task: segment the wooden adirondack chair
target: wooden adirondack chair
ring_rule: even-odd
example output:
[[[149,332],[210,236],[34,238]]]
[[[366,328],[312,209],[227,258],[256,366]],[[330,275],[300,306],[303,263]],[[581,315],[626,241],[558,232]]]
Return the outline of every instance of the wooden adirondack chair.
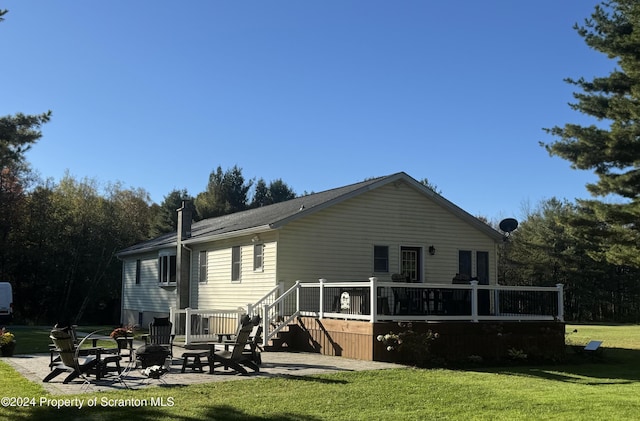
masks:
[[[110,371],[116,371],[121,372],[121,368],[119,363],[121,356],[110,354],[103,355],[104,350],[101,348],[88,348],[79,353],[73,336],[68,329],[54,329],[50,332],[50,337],[54,344],[60,359],[55,361],[51,371],[43,380],[43,382],[48,382],[62,373],[71,373],[64,379],[63,383],[67,383],[83,374],[96,376],[96,380],[100,380],[103,375]],[[111,362],[116,366],[111,370],[108,366]]]
[[[210,371],[213,375],[215,367],[223,367],[226,369],[231,369],[240,374],[248,374],[246,367],[251,368],[254,372],[259,372],[259,366],[253,359],[252,353],[246,353],[245,348],[250,345],[251,340],[250,335],[254,327],[250,322],[242,326],[236,337],[231,350],[221,350],[210,353],[209,358]]]
[[[149,333],[143,336],[147,345],[154,344],[161,345],[167,349],[171,357],[173,357],[173,343],[175,336],[172,332],[172,323],[165,319],[154,319],[154,322],[149,323]]]
[[[222,344],[225,350],[229,350],[229,348],[236,345],[236,341],[238,334],[244,325],[248,324],[248,323],[252,325],[252,329],[246,346],[244,350],[245,355],[250,356],[257,366],[261,364],[261,357],[260,352],[262,349],[261,344],[263,328],[260,324],[262,318],[258,315],[256,315],[250,319],[247,315],[242,317],[236,333],[233,335],[218,335],[218,340],[221,346]]]

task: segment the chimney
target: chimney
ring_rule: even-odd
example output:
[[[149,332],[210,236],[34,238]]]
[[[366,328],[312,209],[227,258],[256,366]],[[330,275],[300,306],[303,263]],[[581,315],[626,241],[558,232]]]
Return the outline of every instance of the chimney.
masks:
[[[192,203],[188,200],[183,200],[181,208],[177,210],[178,215],[177,228],[177,245],[176,262],[177,300],[176,304],[178,309],[183,309],[190,306],[190,264],[191,251],[187,247],[183,245],[183,241],[191,237],[192,213]]]
[[[187,200],[183,200],[182,203],[181,208],[177,210],[178,214],[178,219],[177,223],[179,236],[178,241],[187,239],[191,237],[192,211],[192,206],[191,201]]]

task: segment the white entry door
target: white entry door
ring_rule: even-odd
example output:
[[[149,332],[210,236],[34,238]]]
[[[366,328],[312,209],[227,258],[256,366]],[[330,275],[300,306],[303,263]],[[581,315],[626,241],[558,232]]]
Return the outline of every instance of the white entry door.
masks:
[[[401,273],[407,276],[407,282],[422,282],[422,264],[421,260],[422,254],[422,249],[419,247],[403,247],[401,249],[401,260],[400,265]]]

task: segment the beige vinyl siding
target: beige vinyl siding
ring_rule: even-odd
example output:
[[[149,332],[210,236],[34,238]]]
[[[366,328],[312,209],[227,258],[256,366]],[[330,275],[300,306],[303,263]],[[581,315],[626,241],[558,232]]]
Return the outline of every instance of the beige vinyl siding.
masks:
[[[140,271],[140,284],[135,284],[136,272],[136,259],[125,259],[123,265],[123,310],[137,312],[148,312],[169,313],[169,307],[175,305],[176,295],[176,287],[160,287],[158,280],[158,255],[154,253],[141,256],[139,258],[141,262]]]
[[[252,236],[247,236],[200,245],[192,252],[192,285],[191,304],[192,308],[209,309],[234,309],[255,302],[276,286],[277,232],[267,232],[259,234],[260,240],[253,243]],[[231,251],[233,246],[241,246],[241,268],[239,281],[231,281]],[[198,255],[201,250],[207,250],[207,283],[197,283],[199,268]],[[264,244],[262,270],[254,271],[254,244]]]
[[[400,271],[400,246],[422,247],[422,280],[431,283],[450,283],[458,269],[458,249],[489,252],[490,282],[496,283],[496,244],[493,239],[436,203],[404,182],[387,185],[365,193],[286,225],[281,229],[279,245],[278,279],[289,285],[296,280],[310,281],[325,278],[331,281],[364,280],[373,275],[382,280],[390,280],[392,274]],[[389,246],[389,273],[373,273],[373,245]],[[432,244],[437,253],[432,257],[427,251]]]

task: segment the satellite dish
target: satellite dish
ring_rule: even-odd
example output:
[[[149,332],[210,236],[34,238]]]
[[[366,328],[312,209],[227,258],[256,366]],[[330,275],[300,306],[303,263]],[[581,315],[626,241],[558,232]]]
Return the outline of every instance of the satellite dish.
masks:
[[[518,227],[518,222],[516,219],[512,218],[505,218],[507,219],[503,219],[499,224],[499,227],[502,231],[510,234],[513,231]]]

